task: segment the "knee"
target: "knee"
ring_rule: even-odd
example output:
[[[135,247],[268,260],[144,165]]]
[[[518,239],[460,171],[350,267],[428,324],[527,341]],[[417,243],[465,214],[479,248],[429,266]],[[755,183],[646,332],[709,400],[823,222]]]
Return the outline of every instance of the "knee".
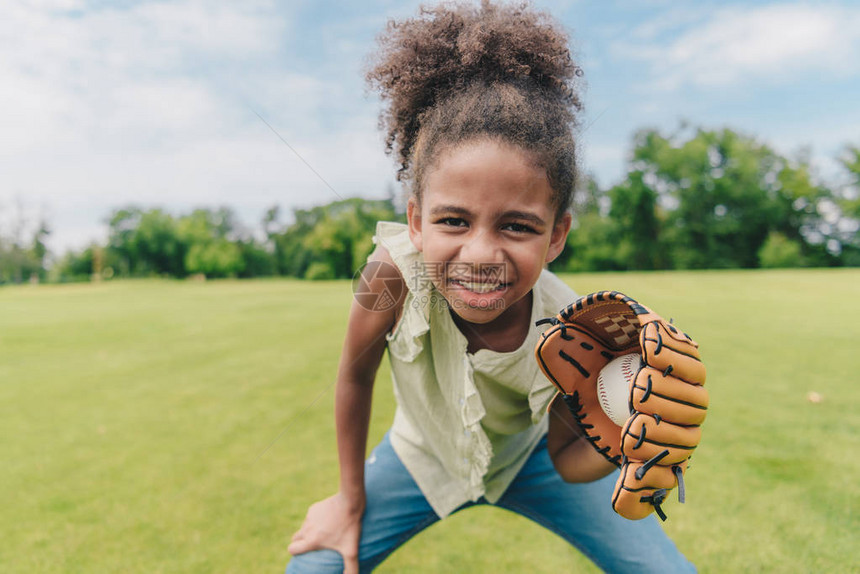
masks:
[[[295,556],[289,561],[286,570],[286,574],[342,574],[344,565],[341,555],[337,552],[332,550],[324,549],[309,552]]]

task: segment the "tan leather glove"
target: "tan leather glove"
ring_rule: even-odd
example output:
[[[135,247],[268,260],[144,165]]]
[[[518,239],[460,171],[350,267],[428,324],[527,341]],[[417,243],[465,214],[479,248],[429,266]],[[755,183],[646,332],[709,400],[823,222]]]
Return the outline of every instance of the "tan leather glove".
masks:
[[[704,389],[705,369],[699,355],[698,346],[690,337],[649,309],[623,294],[615,291],[603,291],[584,296],[564,309],[555,317],[539,321],[553,325],[542,336],[536,347],[536,358],[542,370],[560,391],[554,400],[564,400],[581,430],[597,451],[622,470],[612,497],[613,510],[626,518],[638,520],[655,511],[665,521],[662,505],[671,489],[678,485],[680,502],[685,502],[684,476],[689,458],[701,439],[701,425],[705,418],[708,404],[708,391]],[[630,415],[623,426],[616,425],[602,409],[597,392],[598,373],[613,359],[631,353],[641,354],[642,364],[629,388]]]

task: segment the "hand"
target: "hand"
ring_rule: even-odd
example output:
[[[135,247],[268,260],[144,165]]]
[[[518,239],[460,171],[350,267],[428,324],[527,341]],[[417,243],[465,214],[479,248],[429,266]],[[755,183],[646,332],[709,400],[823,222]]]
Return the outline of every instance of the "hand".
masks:
[[[293,536],[287,551],[294,555],[325,548],[334,550],[340,553],[344,561],[344,574],[358,574],[358,550],[361,531],[361,520],[364,510],[364,500],[357,504],[351,502],[340,492],[310,506],[302,526]]]
[[[616,467],[595,450],[582,432],[564,401],[558,394],[551,404],[549,415],[550,419],[547,440],[547,451],[558,473],[566,482],[581,483],[597,480],[611,473]]]

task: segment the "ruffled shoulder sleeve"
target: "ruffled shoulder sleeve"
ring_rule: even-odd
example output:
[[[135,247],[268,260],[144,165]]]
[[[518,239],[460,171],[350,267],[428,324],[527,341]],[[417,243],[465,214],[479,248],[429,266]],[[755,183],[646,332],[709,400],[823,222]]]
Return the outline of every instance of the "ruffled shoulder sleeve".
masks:
[[[373,239],[373,243],[385,247],[402,276],[407,288],[407,292],[401,317],[394,329],[388,336],[389,351],[393,357],[406,361],[413,361],[423,348],[425,335],[429,332],[429,303],[435,295],[432,283],[425,272],[423,254],[416,249],[409,237],[408,228],[405,224],[385,221],[377,223],[376,233]]]
[[[405,224],[385,221],[379,221],[377,225],[375,234],[373,238],[373,244],[384,246],[405,279],[408,273],[414,275],[417,271],[423,268],[423,256],[414,246],[409,237],[408,228]],[[411,290],[413,286],[407,279],[407,285]]]

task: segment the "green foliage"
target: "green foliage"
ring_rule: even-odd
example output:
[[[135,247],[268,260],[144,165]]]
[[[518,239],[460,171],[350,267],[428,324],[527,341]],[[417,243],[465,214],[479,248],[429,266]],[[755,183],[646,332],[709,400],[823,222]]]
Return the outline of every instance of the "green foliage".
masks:
[[[178,221],[177,232],[179,240],[184,245],[184,273],[192,274],[201,273],[210,278],[236,277],[244,269],[245,265],[240,247],[228,238],[235,228],[233,213],[229,209],[223,208],[217,211],[198,209]]]
[[[828,187],[815,180],[807,156],[785,157],[754,138],[729,129],[709,130],[682,125],[676,133],[666,134],[650,128],[636,132],[624,180],[603,189],[590,177],[575,198],[572,226],[564,252],[550,265],[555,272],[769,267],[776,266],[860,266],[860,147],[847,146],[838,159],[847,177],[846,185]],[[108,219],[108,244],[65,255],[50,275],[60,281],[80,280],[93,275],[101,278],[204,275],[211,278],[281,276],[314,279],[350,278],[374,248],[371,239],[378,220],[405,220],[394,208],[393,196],[383,200],[348,199],[306,209],[295,209],[291,224],[282,223],[277,205],[267,210],[256,233],[241,228],[230,208],[200,209],[178,216],[159,210],[129,206],[114,211]],[[0,235],[0,283],[46,277],[48,227],[42,223],[29,244]]]
[[[310,280],[330,280],[336,278],[336,273],[329,262],[316,261],[311,263],[305,272],[304,278]]]
[[[48,251],[45,242],[50,232],[47,222],[43,219],[39,220],[34,229],[24,214],[24,205],[19,202],[16,209],[7,217],[11,228],[9,232],[0,225],[0,284],[9,283],[19,283],[36,280],[42,282],[46,280],[47,274]]]
[[[276,274],[276,260],[273,254],[264,246],[252,238],[250,239],[236,242],[235,244],[239,251],[239,256],[241,259],[241,270],[237,271],[237,276],[242,278],[261,277],[271,276]]]
[[[784,235],[778,232],[771,232],[759,251],[758,256],[761,268],[783,268],[800,267],[804,265],[804,260],[800,243],[796,240],[789,239]]]
[[[848,216],[856,219],[860,219],[860,147],[854,146],[847,146],[842,155],[838,160],[847,173],[849,178],[849,183],[847,187],[849,192],[845,198],[840,202],[844,211]]]
[[[33,234],[30,250],[31,259],[35,265],[36,269],[34,271],[40,282],[45,282],[47,275],[47,269],[48,249],[45,241],[51,232],[47,223],[44,219],[39,222],[38,228]]]
[[[620,268],[632,270],[651,269],[658,269],[667,267],[661,242],[660,231],[663,225],[658,217],[657,192],[644,183],[642,171],[629,172],[626,184],[615,186],[608,193],[611,204],[609,215],[613,221],[616,232],[615,237],[616,257]]]
[[[68,282],[89,281],[94,272],[94,251],[99,248],[95,246],[90,246],[78,252],[68,251],[56,267],[56,275],[55,279],[60,282]]]
[[[117,269],[121,274],[135,277],[158,275],[170,275],[183,278],[186,274],[184,263],[187,247],[180,237],[177,223],[173,216],[160,209],[143,210],[135,206],[115,211],[109,218],[109,230],[108,249],[117,262]]]
[[[807,165],[783,158],[763,144],[726,129],[718,132],[698,130],[686,141],[664,137],[653,131],[640,133],[637,137],[637,147],[634,153],[634,166],[650,180],[650,187],[662,195],[663,203],[668,206],[665,231],[666,243],[676,268],[757,267],[757,253],[771,231],[778,231],[793,239],[800,238],[800,228],[807,212],[796,212],[794,205],[814,206],[819,194],[809,180]]]
[[[243,268],[243,262],[240,249],[237,245],[224,239],[216,239],[192,244],[186,254],[185,259],[185,272],[190,273],[201,273],[210,278],[236,277]]]
[[[624,181],[603,192],[591,181],[586,189],[587,200],[575,207],[576,220],[568,244],[570,252],[557,268],[571,270],[607,270],[729,268],[752,268],[761,265],[760,255],[767,239],[775,234],[786,239],[785,245],[800,248],[794,264],[832,265],[841,263],[827,248],[829,226],[821,215],[823,205],[834,202],[834,191],[814,183],[807,158],[787,158],[754,139],[727,129],[715,131],[681,129],[677,134],[665,135],[655,130],[641,130],[634,135],[634,147]],[[777,243],[765,249],[765,258],[776,255]],[[608,209],[594,206],[608,204]]]
[[[157,208],[147,210],[132,206],[114,211],[108,219],[109,237],[106,250],[93,246],[78,253],[67,254],[59,263],[55,276],[64,281],[80,280],[95,273],[103,277],[143,277],[156,276],[185,277],[191,274],[202,274],[209,278],[248,277],[283,275],[313,279],[350,278],[374,248],[371,239],[378,221],[399,219],[393,207],[393,200],[368,200],[353,198],[305,210],[295,210],[293,223],[285,227],[279,220],[279,209],[273,206],[263,215],[259,237],[265,238],[262,242],[238,225],[233,211],[224,207],[217,209],[197,209],[187,214],[175,216]]]
[[[616,246],[613,242],[615,238],[615,226],[612,221],[595,213],[587,213],[576,218],[568,237],[563,260],[553,265],[553,269],[574,272],[578,271],[599,270],[603,271],[614,270],[621,270]]]
[[[149,274],[181,277],[185,275],[184,261],[187,247],[179,234],[176,220],[170,215],[159,209],[142,212],[136,231],[135,244],[142,261],[146,264],[143,272]]]
[[[576,194],[571,228],[564,251],[549,267],[555,271],[566,271],[575,272],[593,270],[618,270],[623,269],[618,262],[615,241],[617,233],[615,222],[602,213],[601,204],[607,202],[606,194],[590,176],[586,180],[582,190]]]
[[[7,283],[21,283],[27,281],[34,275],[37,277],[44,274],[44,269],[37,258],[31,250],[14,243],[4,243],[0,240],[0,284]]]
[[[281,234],[270,234],[277,248],[276,252],[280,257],[279,268],[283,273],[297,277],[332,278],[350,278],[374,248],[371,240],[377,221],[398,219],[391,200],[366,200],[358,198],[352,198],[305,210],[295,210],[295,222]]]
[[[823,234],[832,251],[836,251],[842,263],[847,266],[860,266],[860,147],[847,145],[838,160],[844,170],[847,177],[847,184],[843,186],[834,202],[835,206],[839,211],[841,216],[835,225],[831,227]]]

